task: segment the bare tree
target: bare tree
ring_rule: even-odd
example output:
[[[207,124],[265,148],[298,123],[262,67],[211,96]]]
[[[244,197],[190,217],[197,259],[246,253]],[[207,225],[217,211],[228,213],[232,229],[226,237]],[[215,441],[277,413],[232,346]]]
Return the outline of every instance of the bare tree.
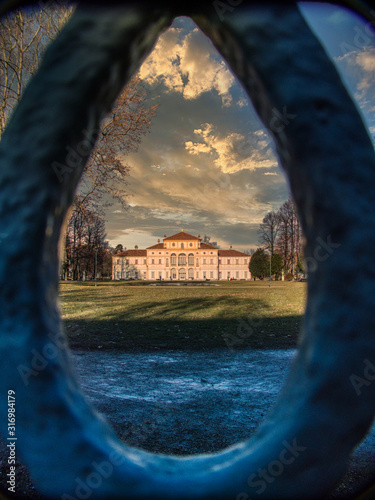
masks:
[[[150,128],[152,117],[156,115],[157,104],[147,102],[147,89],[137,74],[123,90],[111,112],[103,121],[95,147],[86,166],[78,192],[82,195],[78,199],[86,208],[94,203],[98,207],[106,193],[126,207],[126,178],[130,167],[123,161],[126,154],[137,151],[143,137]],[[30,78],[37,69],[48,43],[53,40],[73,12],[73,8],[58,5],[41,8],[32,8],[26,11],[20,10],[6,16],[0,22],[0,90],[1,94],[0,115],[0,134],[3,131],[9,118]]]
[[[63,265],[63,275],[69,268],[75,279],[91,273],[92,249],[91,238],[98,238],[92,233],[98,230],[98,224],[104,229],[104,221],[97,219],[103,216],[103,207],[110,204],[109,199],[116,199],[126,208],[126,180],[129,168],[124,159],[128,153],[137,151],[143,137],[150,128],[152,117],[156,115],[157,105],[147,100],[147,89],[137,74],[123,90],[110,113],[102,122],[95,146],[85,167],[74,206],[71,212],[71,220],[67,219],[65,235],[61,250]],[[0,20],[0,91],[1,95],[0,114],[0,137],[31,76],[36,72],[49,42],[53,40],[73,12],[74,8],[58,5],[40,8],[31,8],[27,10],[19,10],[6,16]],[[82,240],[88,237],[89,241],[84,244]],[[104,201],[104,194],[111,195]],[[56,166],[56,175],[61,175]],[[89,223],[94,225],[89,229]]]
[[[275,246],[280,229],[281,222],[279,212],[272,211],[267,213],[263,220],[258,230],[259,237],[259,241],[263,246],[264,249],[269,250],[272,256],[274,253]]]
[[[258,248],[249,248],[251,249],[247,249],[242,252],[246,254],[252,256],[253,256],[257,249]]]
[[[149,131],[151,124],[151,119],[155,116],[158,105],[149,103],[147,99],[147,89],[137,74],[122,91],[112,111],[103,122],[95,147],[85,168],[79,188],[81,204],[89,203],[98,207],[106,193],[113,199],[117,200],[126,208],[127,204],[126,199],[126,178],[130,169],[125,160],[126,154],[137,151],[144,135]]]
[[[86,279],[94,277],[95,268],[99,268],[103,266],[104,255],[109,251],[108,243],[105,239],[105,222],[102,216],[93,209],[81,204],[78,196],[76,201],[73,206],[66,233],[65,254],[63,265],[63,278],[70,277],[75,280],[82,279]]]
[[[0,93],[1,97],[0,110],[0,135],[1,135],[12,112],[19,100],[28,82],[37,69],[42,56],[47,45],[54,38],[70,16],[73,9],[69,7],[55,6],[47,6],[40,9],[36,8],[31,8],[27,10],[18,10],[3,17],[0,21]]]
[[[272,256],[277,253],[283,256],[283,268],[294,275],[301,260],[302,252],[302,231],[294,201],[290,196],[289,199],[280,207],[278,211],[273,211],[266,214],[258,230],[259,238],[259,242],[263,245],[263,249],[268,250]]]
[[[283,255],[284,261],[284,267],[294,274],[301,256],[302,248],[302,231],[298,217],[295,204],[293,199],[290,197],[279,209],[278,214],[280,221],[280,229],[276,247],[279,253]]]

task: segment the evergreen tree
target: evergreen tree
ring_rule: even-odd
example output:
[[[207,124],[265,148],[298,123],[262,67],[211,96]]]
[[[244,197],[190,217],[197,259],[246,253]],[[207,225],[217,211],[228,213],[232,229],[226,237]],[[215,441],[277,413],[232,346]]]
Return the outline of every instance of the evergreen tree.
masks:
[[[249,269],[253,277],[257,278],[262,279],[268,275],[269,275],[269,256],[265,252],[263,248],[258,248],[253,255],[250,261]]]

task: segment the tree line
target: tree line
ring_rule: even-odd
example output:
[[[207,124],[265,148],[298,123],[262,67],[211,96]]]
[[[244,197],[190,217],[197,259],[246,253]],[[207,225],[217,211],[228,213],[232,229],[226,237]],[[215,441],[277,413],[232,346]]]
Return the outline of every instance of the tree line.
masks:
[[[95,273],[99,276],[111,276],[111,254],[116,251],[110,248],[105,238],[105,226],[104,209],[117,201],[123,208],[127,207],[127,177],[130,168],[126,161],[126,154],[137,151],[143,136],[149,131],[152,118],[156,115],[157,104],[148,99],[147,89],[137,74],[123,89],[111,111],[103,120],[97,135],[95,146],[86,165],[77,191],[77,195],[66,223],[60,252],[62,257],[61,276],[65,278],[78,279],[91,279]],[[31,77],[35,74],[49,43],[55,38],[74,12],[74,8],[61,5],[46,5],[46,6],[17,10],[3,17],[0,21],[0,90],[1,94],[0,117],[0,138]],[[53,167],[59,180],[70,172],[68,167],[55,163]],[[70,151],[73,158],[76,152]]]
[[[261,245],[253,254],[250,263],[250,271],[255,278],[263,279],[272,275],[278,280],[283,273],[286,279],[292,279],[298,276],[304,272],[303,259],[303,235],[301,226],[298,217],[295,203],[291,197],[281,205],[278,210],[269,212],[265,216],[258,230],[258,240]]]
[[[73,206],[65,234],[65,239],[63,247],[64,254],[62,259],[61,272],[61,278],[64,279],[82,280],[111,276],[112,268],[112,258],[113,250],[106,241],[105,226],[105,220],[93,211],[89,210],[80,204],[79,197],[77,201]]]

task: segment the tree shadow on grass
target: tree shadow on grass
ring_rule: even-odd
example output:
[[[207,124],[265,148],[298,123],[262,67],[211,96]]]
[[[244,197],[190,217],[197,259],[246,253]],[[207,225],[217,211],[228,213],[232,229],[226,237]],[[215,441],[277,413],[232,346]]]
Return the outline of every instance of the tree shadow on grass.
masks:
[[[302,316],[279,317],[264,317],[255,325],[247,322],[246,318],[238,318],[238,320],[196,320],[188,321],[168,320],[164,321],[142,320],[118,321],[115,325],[112,321],[68,320],[64,322],[69,342],[72,349],[94,349],[101,348],[111,350],[141,351],[159,349],[171,350],[234,349],[256,348],[267,349],[280,349],[293,348],[297,346],[302,323]]]

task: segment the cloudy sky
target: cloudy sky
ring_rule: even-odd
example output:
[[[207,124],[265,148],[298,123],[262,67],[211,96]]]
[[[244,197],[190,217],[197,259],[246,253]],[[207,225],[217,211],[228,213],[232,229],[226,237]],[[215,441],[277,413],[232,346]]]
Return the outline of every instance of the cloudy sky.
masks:
[[[155,244],[158,238],[183,230],[196,235],[208,235],[223,248],[233,247],[243,251],[257,246],[257,227],[266,213],[279,207],[288,197],[288,187],[273,150],[272,141],[262,126],[240,85],[211,43],[189,18],[178,18],[159,39],[153,51],[141,68],[140,75],[149,88],[150,101],[159,103],[157,115],[153,120],[151,131],[143,140],[138,153],[127,156],[126,161],[131,167],[128,190],[130,209],[124,210],[115,204],[107,212],[107,236],[113,247],[119,243],[128,248],[138,245],[142,248]],[[322,42],[339,70],[349,90],[356,100],[371,134],[375,135],[375,29],[347,11],[330,5],[303,4],[301,8],[308,22]]]

